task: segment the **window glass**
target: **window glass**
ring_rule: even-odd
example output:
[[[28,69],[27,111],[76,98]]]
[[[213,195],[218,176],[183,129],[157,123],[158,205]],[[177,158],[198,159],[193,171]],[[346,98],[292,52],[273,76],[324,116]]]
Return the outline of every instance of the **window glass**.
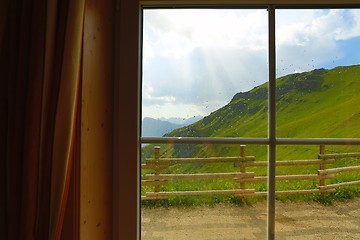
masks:
[[[166,136],[209,137],[267,137],[267,91],[268,72],[267,59],[268,53],[267,14],[266,10],[177,9],[145,9],[143,16],[143,66],[142,89],[142,115],[143,121],[142,136]],[[177,127],[182,129],[173,132]]]
[[[268,38],[267,11],[263,9],[252,10],[218,9],[145,9],[143,13],[143,57],[142,80],[142,137],[267,137],[268,105],[267,97],[268,93]],[[244,173],[253,176],[252,167],[246,167],[243,162],[261,161],[267,163],[267,145],[252,145],[246,146],[219,144],[149,144],[141,148],[141,169],[141,235],[143,239],[230,239],[239,237],[250,239],[266,239],[266,213],[267,169],[263,166],[256,171],[265,179],[260,183],[238,181]],[[260,201],[263,207],[256,209],[242,209],[238,207]],[[262,192],[260,197],[238,195],[242,193],[254,193],[255,191]]]
[[[357,216],[359,211],[359,200],[349,200],[360,196],[360,187],[359,183],[360,177],[360,146],[308,145],[285,145],[277,147],[276,177],[278,178],[276,182],[277,201],[276,204],[276,239],[355,239],[359,237]]]
[[[319,10],[276,10],[276,28],[277,70],[277,137],[322,138],[326,137],[333,138],[352,138],[360,136],[360,130],[357,126],[360,121],[360,97],[359,93],[360,87],[360,9],[323,9]]]
[[[143,240],[156,239],[231,239],[237,238],[246,239],[266,239],[266,206],[267,184],[267,145],[216,145],[208,144],[194,145],[164,144],[152,147],[152,155],[142,161],[143,167],[141,176],[142,182],[141,193],[142,197],[141,234]],[[158,177],[160,185],[158,188],[153,180]],[[157,158],[160,169],[156,169],[155,164]],[[262,179],[255,181],[255,175]],[[238,193],[247,193],[247,195],[238,195]],[[189,157],[189,152],[196,153]],[[258,207],[248,207],[254,204]],[[259,196],[254,196],[255,192]]]
[[[273,229],[272,220],[276,221],[276,238],[283,239],[356,237],[358,224],[352,219],[359,213],[355,203],[349,203],[349,213],[345,219],[341,208],[327,209],[328,204],[360,196],[359,181],[360,146],[350,146],[348,142],[339,142],[344,146],[312,145],[320,139],[305,139],[306,144],[293,146],[294,138],[360,138],[360,104],[360,9],[336,9],[276,10],[276,136],[280,141],[271,141],[268,145],[260,139],[249,145],[221,144],[205,143],[206,138],[264,138],[268,137],[268,82],[269,78],[268,13],[265,9],[144,9],[143,13],[142,70],[142,137],[193,137],[194,142],[203,136],[202,144],[175,144],[166,138],[167,143],[151,144],[154,140],[143,138],[145,144],[141,149],[141,239],[227,239],[239,238],[250,239],[265,239]],[[269,163],[276,155],[276,220],[270,197],[266,205],[268,185]],[[246,204],[254,204],[255,208],[246,208]]]

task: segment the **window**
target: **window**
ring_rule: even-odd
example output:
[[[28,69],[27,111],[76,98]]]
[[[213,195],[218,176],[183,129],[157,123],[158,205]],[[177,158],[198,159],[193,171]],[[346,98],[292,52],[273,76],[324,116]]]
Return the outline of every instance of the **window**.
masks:
[[[239,137],[235,134],[223,135],[219,137],[203,136],[202,135],[191,137],[186,136],[166,137],[141,137],[141,144],[148,144],[152,143],[161,144],[192,144],[192,145],[209,143],[222,145],[229,144],[244,144],[268,146],[268,183],[267,239],[275,239],[275,173],[278,169],[275,165],[280,156],[276,153],[285,154],[284,148],[287,152],[298,151],[299,147],[305,149],[314,148],[315,145],[330,145],[335,146],[334,149],[346,145],[360,145],[359,135],[346,127],[346,123],[342,123],[346,130],[341,132],[333,125],[337,123],[336,116],[330,115],[333,121],[329,126],[323,126],[323,128],[330,129],[334,126],[333,130],[325,134],[322,132],[305,131],[304,135],[290,134],[289,131],[297,131],[292,125],[285,130],[284,123],[289,113],[280,109],[285,105],[277,105],[280,101],[284,101],[284,104],[289,103],[298,104],[298,108],[294,108],[294,119],[298,117],[302,114],[307,114],[306,109],[302,110],[300,108],[305,106],[306,101],[315,101],[311,104],[318,106],[318,111],[324,108],[325,102],[320,96],[328,84],[320,81],[317,77],[321,74],[336,74],[336,71],[324,73],[321,69],[315,71],[317,65],[322,66],[330,67],[331,63],[327,63],[328,65],[321,63],[322,58],[329,58],[334,61],[333,66],[337,66],[336,61],[339,61],[339,56],[335,54],[327,55],[332,52],[328,50],[324,56],[318,55],[313,50],[309,56],[303,51],[309,49],[304,47],[325,47],[324,43],[318,42],[310,35],[298,42],[298,47],[291,50],[294,55],[308,57],[306,61],[304,60],[300,63],[292,61],[300,59],[289,59],[286,53],[291,52],[282,50],[282,46],[287,47],[286,41],[293,41],[290,34],[286,34],[289,39],[275,38],[285,29],[296,31],[291,24],[303,24],[294,18],[293,21],[276,22],[289,15],[293,16],[300,12],[301,16],[310,13],[311,5],[301,6],[304,10],[294,10],[289,6],[277,5],[265,6],[261,9],[268,9],[268,28],[267,32],[268,36],[268,45],[267,49],[268,59],[268,67],[267,74],[269,83],[268,88],[267,109],[269,116],[267,120],[267,135],[244,135]],[[277,95],[279,92],[288,90],[289,86],[286,85],[286,79],[281,80],[276,80],[277,76],[284,76],[288,73],[296,73],[301,75],[302,71],[306,71],[308,80],[298,79],[301,83],[291,86],[293,90],[304,91],[304,95],[300,96],[295,96],[290,94]],[[307,99],[305,95],[307,90],[302,88],[309,85],[311,89],[318,88],[319,92],[319,99]],[[342,115],[349,115],[348,121],[355,121],[357,116],[351,116],[352,113],[339,105],[338,108],[342,111]],[[328,11],[329,14],[334,14],[329,5],[316,5],[317,8],[321,6],[321,11]],[[167,95],[159,96],[166,100],[173,101],[171,94]],[[330,32],[325,30],[323,34],[333,35],[342,31],[340,27],[336,33]],[[355,53],[352,61],[359,63],[359,59]],[[286,72],[289,66],[297,66],[290,72]],[[144,75],[149,74],[150,69],[143,69]],[[161,98],[157,99],[150,95],[148,99],[157,100],[161,100]],[[145,0],[144,7],[153,6],[151,2],[147,5]],[[349,7],[349,5],[344,5],[335,7],[337,8]],[[144,82],[149,91],[153,89]],[[345,71],[345,69],[338,68],[339,72]],[[340,98],[347,94],[339,94]],[[355,51],[352,49],[346,49],[350,52]],[[321,24],[320,20],[314,24]],[[298,75],[292,75],[294,79]],[[329,11],[324,9],[329,7]],[[351,46],[360,46],[355,44]],[[144,91],[142,96],[144,100]],[[322,126],[319,122],[319,128]],[[316,58],[317,62],[312,58]]]

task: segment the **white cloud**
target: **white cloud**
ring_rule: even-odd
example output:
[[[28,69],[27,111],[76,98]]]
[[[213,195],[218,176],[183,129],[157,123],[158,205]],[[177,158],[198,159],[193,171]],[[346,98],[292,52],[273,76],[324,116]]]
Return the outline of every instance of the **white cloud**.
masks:
[[[360,36],[359,26],[360,24],[359,11],[353,11],[337,9],[331,10],[279,10],[277,16],[277,33],[278,74],[279,76],[295,72],[307,71],[316,68],[322,67],[332,61],[338,60],[344,57],[344,51],[338,46],[338,41],[343,40],[348,40],[352,38]]]
[[[358,37],[360,36],[360,10],[350,10],[348,11],[350,16],[348,19],[344,19],[343,21],[345,26],[347,26],[349,27],[338,36],[338,40],[346,40],[351,38]]]
[[[176,102],[176,97],[166,95],[154,96],[154,87],[149,83],[144,85],[142,92],[143,99],[148,105],[152,104],[156,104],[160,103],[165,104],[172,103]]]
[[[150,41],[148,35],[144,35],[143,46],[143,53],[142,51],[143,56],[142,56],[144,64],[148,63],[149,59],[155,57],[155,52],[153,46]]]
[[[267,42],[266,10],[250,11],[244,10],[240,11],[222,10],[178,10],[151,10],[145,11],[144,18],[146,19],[145,24],[144,39],[145,43],[144,48],[146,52],[150,42],[157,55],[175,58],[180,58],[185,56],[198,47],[226,46],[238,48],[263,49]]]

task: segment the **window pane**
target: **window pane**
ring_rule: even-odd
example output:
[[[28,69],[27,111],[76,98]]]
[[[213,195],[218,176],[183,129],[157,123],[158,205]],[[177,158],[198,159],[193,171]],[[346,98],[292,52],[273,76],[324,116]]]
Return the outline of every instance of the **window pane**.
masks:
[[[360,121],[360,94],[360,34],[360,9],[328,9],[324,10],[276,10],[277,23],[276,33],[277,45],[277,137],[302,137],[309,138],[313,137],[348,138],[356,138],[360,136],[358,125]]]
[[[267,207],[266,203],[267,179],[267,146],[253,145],[246,146],[230,145],[180,145],[164,144],[158,147],[147,145],[144,152],[149,151],[148,157],[143,156],[142,185],[142,196],[141,235],[143,240],[160,239],[239,239],[266,239],[266,215]],[[162,183],[157,190],[152,180],[157,175]],[[152,167],[154,159],[158,159],[158,163],[161,168],[158,173]],[[261,181],[254,181],[255,175],[261,178]],[[154,196],[163,197],[164,199],[153,200]],[[248,193],[241,197],[236,193]],[[192,156],[188,157],[188,152],[193,152]],[[256,161],[260,166],[252,166]],[[239,182],[246,177],[247,181]]]
[[[145,9],[143,15],[142,121],[142,136],[211,137],[267,137],[267,88],[268,74],[267,59],[268,53],[267,10],[203,9]],[[248,146],[200,144],[164,144],[156,146],[150,144],[142,147],[141,155],[142,163],[141,179],[142,211],[141,221],[142,239],[225,239],[233,238],[262,239],[266,238],[266,203],[264,199],[267,193],[266,175],[267,169],[262,167],[256,171],[264,177],[262,183],[240,182],[243,175],[253,175],[244,163],[249,160],[266,162],[267,146],[252,145]],[[260,208],[239,208],[247,203],[258,203]],[[261,192],[260,196],[253,196],[255,191]]]
[[[277,166],[276,175],[278,179],[276,189],[277,193],[276,216],[276,239],[358,239],[360,236],[359,228],[360,220],[357,215],[360,213],[359,207],[360,199],[360,146],[340,146],[286,145],[288,146],[277,146]]]
[[[142,88],[142,115],[143,121],[142,136],[166,136],[199,137],[267,137],[267,87],[268,75],[267,58],[268,54],[267,17],[267,10],[191,9],[145,9],[144,13],[143,34],[143,65]]]

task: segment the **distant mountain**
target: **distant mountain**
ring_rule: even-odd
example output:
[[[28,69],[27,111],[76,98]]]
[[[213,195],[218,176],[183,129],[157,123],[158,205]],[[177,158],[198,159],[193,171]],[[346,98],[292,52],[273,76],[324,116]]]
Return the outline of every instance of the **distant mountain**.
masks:
[[[325,137],[334,138],[345,138],[360,137],[360,64],[355,66],[337,67],[331,70],[319,69],[302,73],[291,74],[277,79],[277,100],[276,104],[277,112],[277,136],[285,138],[297,137],[302,138],[321,138]],[[228,104],[193,124],[174,130],[165,136],[175,137],[266,137],[268,129],[268,84],[264,83],[247,92],[237,93]],[[195,145],[180,144],[168,147],[171,155],[185,157],[208,156],[209,152],[216,155],[231,156],[238,154],[238,148],[228,148],[216,146],[210,148],[205,145]],[[255,151],[266,159],[266,147]],[[249,146],[250,149],[257,146]],[[279,155],[283,152],[279,151]]]
[[[159,137],[174,130],[175,129],[183,127],[184,125],[172,123],[167,121],[163,121],[158,119],[148,118],[144,118],[142,122],[142,136],[147,137]]]
[[[142,136],[147,137],[160,137],[167,133],[168,133],[174,130],[191,124],[197,121],[203,117],[199,116],[196,116],[198,117],[193,117],[188,119],[178,118],[164,118],[156,119],[147,117],[143,119],[142,124]]]
[[[184,126],[189,125],[198,121],[204,117],[202,116],[192,116],[194,117],[186,118],[160,118],[159,120],[165,121],[177,124],[182,125]]]

